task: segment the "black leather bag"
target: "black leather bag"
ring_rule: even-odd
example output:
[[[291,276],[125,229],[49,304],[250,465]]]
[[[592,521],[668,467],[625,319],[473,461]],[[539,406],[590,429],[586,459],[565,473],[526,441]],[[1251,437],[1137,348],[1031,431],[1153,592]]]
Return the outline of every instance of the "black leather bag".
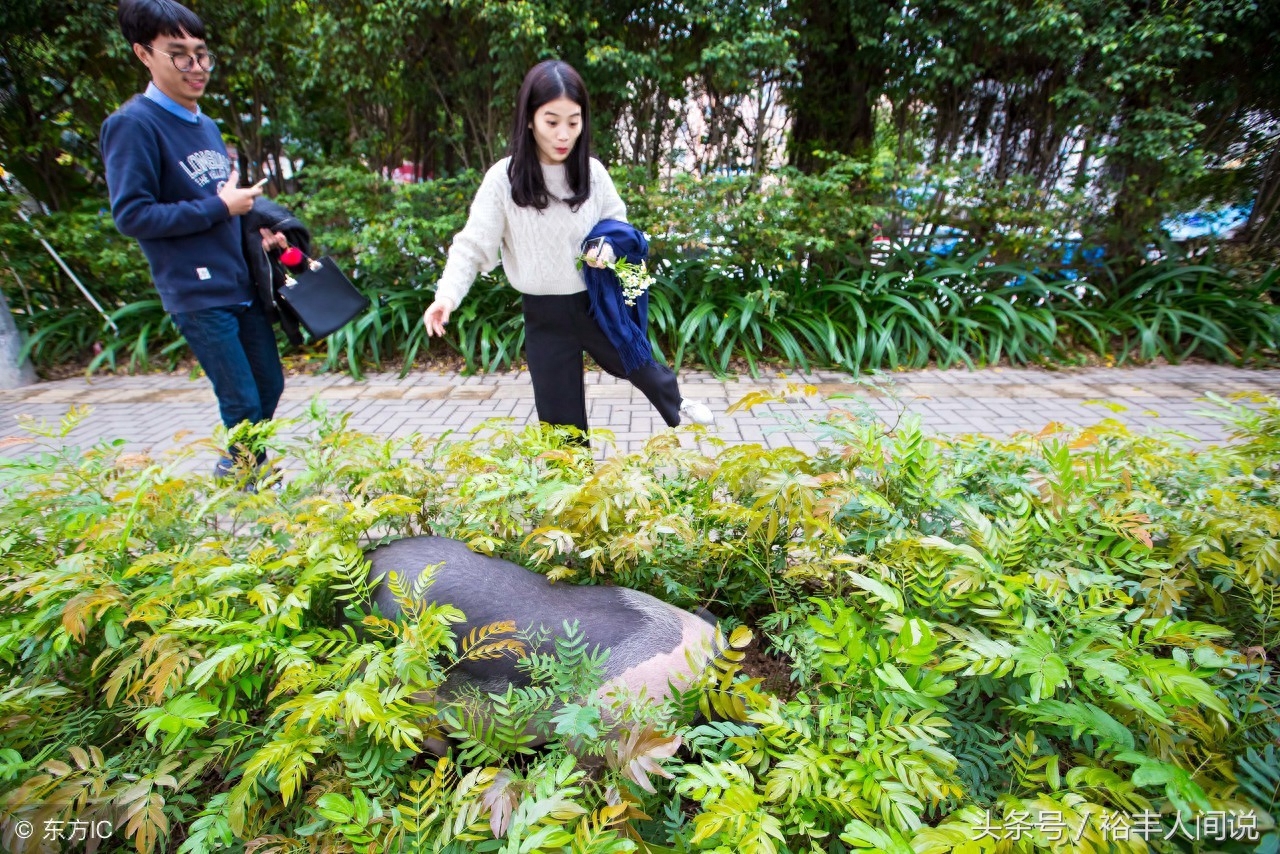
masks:
[[[330,257],[325,256],[316,261],[311,261],[299,272],[291,273],[277,294],[294,314],[313,340],[322,339],[339,330],[370,306],[370,300],[356,288]]]

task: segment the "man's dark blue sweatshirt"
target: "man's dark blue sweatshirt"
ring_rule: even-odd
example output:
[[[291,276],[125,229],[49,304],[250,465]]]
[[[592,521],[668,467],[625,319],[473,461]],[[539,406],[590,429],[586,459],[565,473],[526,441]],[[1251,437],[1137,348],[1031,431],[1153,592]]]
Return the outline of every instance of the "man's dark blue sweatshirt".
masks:
[[[121,233],[137,239],[150,263],[153,279],[166,311],[183,312],[245,303],[253,298],[253,291],[242,248],[239,217],[232,217],[217,193],[230,175],[231,165],[215,122],[201,114],[197,123],[186,122],[140,94],[129,100],[107,119],[101,130],[100,140],[114,220]]]

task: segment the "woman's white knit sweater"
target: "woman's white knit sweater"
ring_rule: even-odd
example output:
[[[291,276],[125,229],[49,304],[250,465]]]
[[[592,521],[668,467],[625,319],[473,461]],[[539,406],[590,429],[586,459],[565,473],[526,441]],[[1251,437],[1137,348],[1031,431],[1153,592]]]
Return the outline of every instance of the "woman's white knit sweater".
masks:
[[[541,165],[551,204],[542,212],[532,207],[518,207],[513,200],[507,170],[509,158],[504,158],[488,170],[473,202],[465,228],[456,235],[436,291],[436,299],[445,299],[456,309],[470,289],[478,273],[491,271],[501,261],[508,279],[519,292],[536,295],[562,295],[586,291],[585,281],[576,264],[584,238],[601,219],[626,220],[626,209],[605,167],[597,159],[591,158],[591,196],[574,212],[563,200],[571,196],[564,164]]]

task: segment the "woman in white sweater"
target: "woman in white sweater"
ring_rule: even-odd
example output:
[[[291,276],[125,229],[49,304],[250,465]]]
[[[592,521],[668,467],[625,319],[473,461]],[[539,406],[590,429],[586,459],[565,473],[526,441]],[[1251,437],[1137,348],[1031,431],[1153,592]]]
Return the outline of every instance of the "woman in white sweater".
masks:
[[[540,421],[587,430],[583,353],[588,352],[605,371],[627,379],[644,393],[670,427],[686,421],[710,425],[714,416],[703,403],[682,399],[674,372],[655,362],[626,374],[617,351],[591,316],[586,284],[576,263],[585,237],[601,219],[626,220],[626,209],[605,167],[591,156],[588,95],[580,75],[566,63],[549,59],[529,71],[519,92],[509,156],[489,168],[473,202],[466,226],[454,239],[434,300],[423,316],[428,335],[443,335],[451,314],[466,295],[479,272],[490,272],[501,260],[508,280],[522,294],[526,355]],[[603,267],[613,253],[606,244],[601,257],[591,256],[588,263]]]

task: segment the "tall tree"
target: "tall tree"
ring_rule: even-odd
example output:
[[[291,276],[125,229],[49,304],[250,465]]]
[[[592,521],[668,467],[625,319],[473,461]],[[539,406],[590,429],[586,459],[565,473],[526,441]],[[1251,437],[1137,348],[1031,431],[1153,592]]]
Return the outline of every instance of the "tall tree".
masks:
[[[306,70],[314,61],[305,35],[307,17],[299,14],[300,4],[286,0],[261,0],[239,4],[190,0],[190,6],[205,21],[210,47],[218,58],[214,84],[202,102],[202,109],[219,122],[225,136],[236,146],[241,174],[247,181],[270,176],[278,190],[285,190],[283,161],[310,154],[289,129],[299,127],[307,114],[307,103],[299,90]]]
[[[819,151],[850,155],[865,155],[875,142],[875,105],[884,89],[890,63],[889,52],[895,47],[886,43],[887,27],[902,5],[886,0],[801,0],[787,5],[784,19],[793,32],[797,80],[788,88],[786,100],[793,122],[789,151],[790,163],[808,171],[820,170],[825,166],[814,154]]]
[[[0,4],[0,145],[6,166],[37,199],[54,209],[69,209],[101,178],[96,142],[99,126],[115,106],[135,90],[141,75],[128,61],[128,48],[116,34],[114,5],[95,0],[20,0]]]
[[[1240,233],[1240,241],[1256,246],[1267,242],[1280,248],[1280,55],[1274,48],[1275,34],[1280,31],[1280,0],[1260,0],[1254,13],[1239,17],[1210,57],[1195,64],[1186,71],[1195,88],[1193,98],[1200,108],[1197,117],[1204,129],[1198,139],[1211,158],[1207,179],[1191,189],[1210,199],[1233,202],[1251,207],[1248,219]]]

